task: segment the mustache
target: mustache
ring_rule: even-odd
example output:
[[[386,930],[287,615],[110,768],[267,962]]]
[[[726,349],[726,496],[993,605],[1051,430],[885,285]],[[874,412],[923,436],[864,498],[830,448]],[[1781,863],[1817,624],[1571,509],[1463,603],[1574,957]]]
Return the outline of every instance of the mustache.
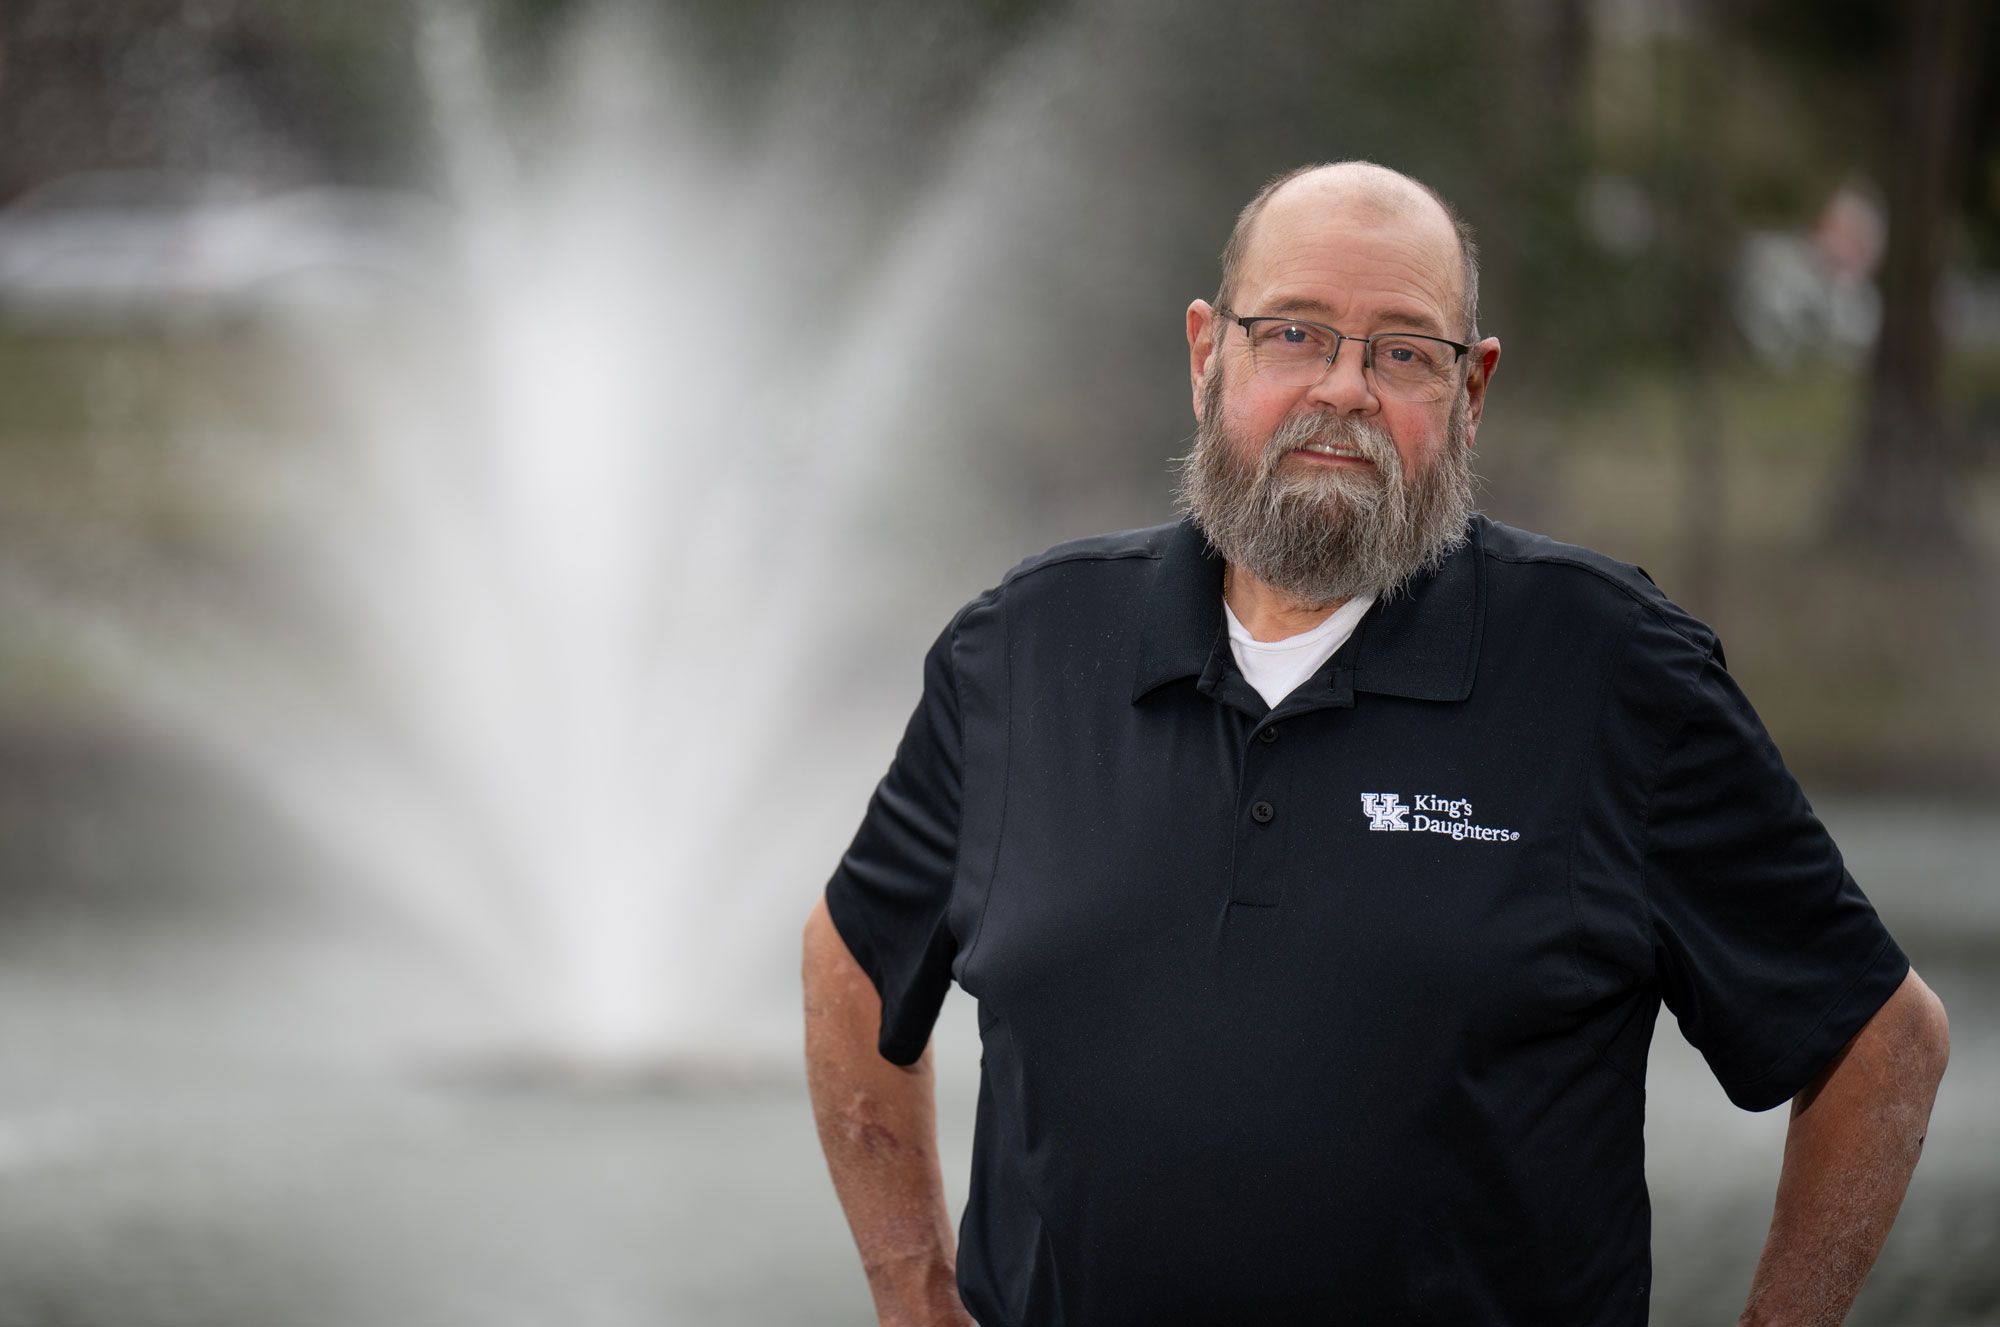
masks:
[[[1318,410],[1296,412],[1288,416],[1272,434],[1260,459],[1260,468],[1268,477],[1290,452],[1312,443],[1349,447],[1374,464],[1379,474],[1388,479],[1400,477],[1401,457],[1388,430],[1375,421]]]

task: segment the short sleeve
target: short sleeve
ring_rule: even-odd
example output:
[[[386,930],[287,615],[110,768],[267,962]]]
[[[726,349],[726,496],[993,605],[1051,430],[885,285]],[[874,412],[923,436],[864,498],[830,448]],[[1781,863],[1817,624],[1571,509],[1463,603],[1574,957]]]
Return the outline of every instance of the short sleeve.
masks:
[[[1679,671],[1678,720],[1670,725],[1647,815],[1644,875],[1662,997],[1737,1106],[1766,1110],[1794,1097],[1893,993],[1909,965],[1860,890],[1748,702],[1711,648]]]
[[[885,1059],[907,1066],[921,1055],[950,984],[956,944],[947,924],[947,906],[954,874],[960,814],[961,735],[951,651],[956,619],[925,656],[923,693],[889,769],[873,795],[860,828],[825,889],[829,914],[851,953],[881,994],[883,1010],[878,1046]]]

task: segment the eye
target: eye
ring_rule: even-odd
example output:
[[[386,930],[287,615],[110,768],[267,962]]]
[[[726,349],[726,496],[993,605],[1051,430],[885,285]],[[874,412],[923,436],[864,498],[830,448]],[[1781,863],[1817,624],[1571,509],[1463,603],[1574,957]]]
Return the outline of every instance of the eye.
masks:
[[[1373,342],[1372,358],[1379,370],[1392,372],[1433,373],[1439,371],[1447,361],[1446,348],[1440,343],[1433,343],[1419,338],[1391,339],[1385,338]]]
[[[1268,351],[1305,355],[1323,355],[1329,340],[1328,336],[1318,328],[1306,323],[1259,323],[1255,336],[1255,344]]]

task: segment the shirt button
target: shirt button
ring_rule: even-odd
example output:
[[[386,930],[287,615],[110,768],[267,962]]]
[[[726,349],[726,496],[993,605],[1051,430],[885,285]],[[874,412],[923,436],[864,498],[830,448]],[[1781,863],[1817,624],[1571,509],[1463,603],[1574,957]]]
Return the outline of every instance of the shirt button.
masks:
[[[1257,824],[1268,824],[1275,818],[1275,809],[1268,801],[1259,801],[1250,808],[1250,816]]]
[[[1276,741],[1278,737],[1278,731],[1276,726],[1267,726],[1258,732],[1258,740],[1268,744]]]

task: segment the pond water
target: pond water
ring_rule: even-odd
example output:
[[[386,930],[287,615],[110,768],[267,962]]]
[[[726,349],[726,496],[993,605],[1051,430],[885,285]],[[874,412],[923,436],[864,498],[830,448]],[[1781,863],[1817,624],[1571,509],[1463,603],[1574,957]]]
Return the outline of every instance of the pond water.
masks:
[[[127,773],[44,778],[16,804],[40,826],[96,825],[93,850],[14,825],[5,841],[8,878],[67,871],[67,893],[14,904],[0,961],[0,1324],[247,1327],[743,1324],[871,1322],[865,1288],[818,1153],[799,1075],[783,1063],[747,1078],[654,1083],[470,1076],[412,1049],[453,1044],[481,1025],[475,1003],[363,920],[330,905],[311,918],[233,899],[155,908],[92,884],[145,851],[160,872],[198,869],[206,852],[242,854],[185,782],[175,788]],[[1993,812],[1851,802],[1824,807],[1854,865],[1952,1010],[1955,1057],[1902,1219],[1852,1321],[1863,1324],[1970,1324],[2000,1321],[2000,978],[1992,878],[2000,821]],[[1649,1147],[1656,1216],[1656,1323],[1733,1321],[1768,1217],[1784,1114],[1745,1115],[1731,1107],[1668,1022],[1655,1043]],[[939,1034],[942,1128],[953,1202],[962,1202],[978,1059],[970,1001],[954,995]],[[195,847],[165,847],[174,825],[210,825]]]

